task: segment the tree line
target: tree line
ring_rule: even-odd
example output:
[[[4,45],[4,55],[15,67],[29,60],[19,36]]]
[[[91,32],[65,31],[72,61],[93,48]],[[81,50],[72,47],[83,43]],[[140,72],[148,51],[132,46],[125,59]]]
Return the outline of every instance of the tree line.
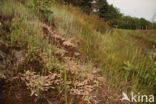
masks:
[[[153,23],[143,18],[139,18],[128,16],[126,16],[120,12],[118,8],[116,8],[112,5],[108,4],[107,0],[59,0],[66,4],[73,4],[71,5],[77,6],[82,9],[82,10],[88,14],[93,13],[97,14],[101,19],[102,17],[105,22],[107,22],[105,21],[109,22],[109,25],[116,28],[129,29],[156,29],[156,23]]]

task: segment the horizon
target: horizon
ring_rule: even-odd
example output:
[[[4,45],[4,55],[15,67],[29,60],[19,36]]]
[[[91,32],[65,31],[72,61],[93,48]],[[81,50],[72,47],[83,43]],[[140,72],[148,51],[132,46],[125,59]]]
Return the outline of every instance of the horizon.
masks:
[[[136,1],[132,0],[130,1],[128,0],[107,0],[109,4],[111,4],[115,7],[119,9],[121,13],[127,16],[135,17],[140,18],[145,18],[145,19],[150,21],[153,22],[152,19],[155,12],[156,14],[156,0],[147,0],[149,1],[145,0],[136,0],[138,1],[134,0]]]

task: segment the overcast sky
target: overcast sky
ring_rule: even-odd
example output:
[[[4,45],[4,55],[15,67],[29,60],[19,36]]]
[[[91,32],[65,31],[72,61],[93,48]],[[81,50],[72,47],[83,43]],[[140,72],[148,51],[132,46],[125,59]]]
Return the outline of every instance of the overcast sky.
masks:
[[[109,4],[112,4],[116,7],[120,9],[121,13],[124,13],[125,15],[129,15],[133,17],[140,17],[138,18],[142,17],[146,18],[146,19],[151,21],[153,16],[156,11],[156,0],[107,0]]]

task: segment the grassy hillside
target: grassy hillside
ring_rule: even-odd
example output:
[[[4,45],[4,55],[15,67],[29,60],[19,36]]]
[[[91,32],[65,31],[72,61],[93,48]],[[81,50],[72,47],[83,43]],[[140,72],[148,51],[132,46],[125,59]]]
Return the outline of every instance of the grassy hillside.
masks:
[[[0,88],[0,104],[3,103],[8,104],[11,102],[18,104],[21,102],[24,104],[50,104],[53,102],[56,104],[101,104],[105,103],[116,104],[127,103],[120,101],[122,95],[122,91],[129,93],[134,92],[144,94],[156,94],[156,51],[155,47],[156,45],[156,30],[148,31],[142,31],[120,30],[113,29],[96,16],[94,15],[86,15],[79,9],[70,5],[61,5],[55,2],[48,2],[41,0],[35,1],[37,0],[2,0],[0,3],[0,84],[3,84]],[[20,98],[14,96],[15,94],[19,94]]]

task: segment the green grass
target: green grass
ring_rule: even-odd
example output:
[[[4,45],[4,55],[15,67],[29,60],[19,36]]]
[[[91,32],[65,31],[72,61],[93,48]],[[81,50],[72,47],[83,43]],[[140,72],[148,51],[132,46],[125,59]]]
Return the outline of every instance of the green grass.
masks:
[[[42,27],[39,25],[40,21],[38,15],[35,15],[34,11],[25,6],[18,2],[14,1],[9,1],[11,2],[6,1],[0,3],[0,10],[1,16],[8,17],[10,17],[10,21],[2,21],[4,26],[5,25],[10,24],[8,28],[10,28],[10,32],[6,35],[7,37],[11,42],[10,46],[21,47],[26,47],[28,48],[27,53],[27,58],[31,60],[32,59],[34,54],[37,54],[46,60],[46,63],[45,61],[47,68],[48,66],[47,71],[43,69],[41,73],[43,72],[47,72],[51,70],[53,70],[54,66],[51,65],[55,65],[50,62],[57,62],[57,60],[52,54],[55,50],[55,46],[51,44],[49,44],[47,39],[45,37],[44,39],[44,34],[42,30]]]
[[[86,16],[82,14],[79,10],[75,10],[74,7],[69,6],[65,6],[55,5],[52,7],[53,15],[57,22],[56,22],[58,30],[62,30],[66,37],[78,37],[80,51],[83,57],[84,57],[88,60],[90,60],[94,63],[98,64],[101,69],[103,70],[104,74],[104,76],[107,76],[111,81],[112,79],[113,83],[118,82],[117,84],[121,87],[128,85],[129,85],[133,88],[131,90],[137,91],[144,92],[148,93],[149,89],[150,88],[154,90],[155,82],[155,80],[156,82],[154,68],[155,70],[155,63],[153,59],[148,55],[144,55],[143,52],[143,47],[137,44],[138,40],[133,38],[128,34],[133,34],[137,35],[142,33],[143,32],[126,31],[122,30],[120,31],[114,30],[114,32],[110,31],[109,28],[105,31],[104,32],[98,31],[96,27],[97,21],[91,22],[89,21],[93,21],[91,17],[92,16]],[[155,40],[152,33],[148,33],[150,34],[152,38],[146,36],[147,39],[147,37],[151,39]],[[73,9],[68,10],[68,8],[72,8]],[[106,26],[103,29],[105,30]]]
[[[153,44],[156,44],[156,31],[155,30],[147,31],[149,30],[145,31],[140,31],[140,34],[137,30],[137,32],[139,34],[135,35],[136,36],[150,42]]]
[[[141,39],[145,42],[148,42],[154,45],[156,45],[156,30],[121,30],[122,31],[126,32],[124,33],[132,36],[133,36],[139,39]],[[117,30],[119,31],[121,31],[119,30]]]
[[[0,3],[0,11],[1,15],[9,17],[13,17],[11,20],[11,32],[8,33],[8,37],[11,41],[11,45],[18,45],[21,47],[28,47],[28,58],[32,59],[31,58],[34,53],[38,54],[45,60],[46,66],[46,70],[51,71],[57,67],[54,65],[60,62],[51,54],[55,51],[55,46],[49,44],[47,39],[44,38],[42,29],[39,25],[39,21],[45,21],[49,24],[55,23],[55,27],[58,32],[63,35],[67,38],[71,38],[76,37],[78,42],[78,46],[81,54],[83,58],[87,60],[88,62],[92,61],[92,63],[96,64],[103,72],[104,77],[106,77],[113,83],[117,85],[121,88],[125,90],[132,91],[137,91],[147,93],[155,93],[156,79],[156,75],[155,71],[156,65],[155,60],[149,55],[144,55],[142,46],[138,45],[138,40],[130,36],[134,35],[155,44],[156,39],[154,31],[149,32],[145,34],[145,33],[138,31],[112,30],[107,24],[102,22],[97,16],[91,15],[89,16],[81,12],[79,9],[72,6],[64,6],[54,3],[47,8],[54,13],[45,16],[43,13],[38,12],[36,13],[36,9],[38,10],[39,7],[35,8],[29,8],[32,2],[26,2],[25,5],[18,2],[12,2],[9,0],[11,2],[4,2],[4,1]],[[66,83],[66,74],[64,79]],[[43,72],[47,72],[44,68]],[[129,90],[128,88],[132,88]],[[67,104],[67,97],[66,102]]]

